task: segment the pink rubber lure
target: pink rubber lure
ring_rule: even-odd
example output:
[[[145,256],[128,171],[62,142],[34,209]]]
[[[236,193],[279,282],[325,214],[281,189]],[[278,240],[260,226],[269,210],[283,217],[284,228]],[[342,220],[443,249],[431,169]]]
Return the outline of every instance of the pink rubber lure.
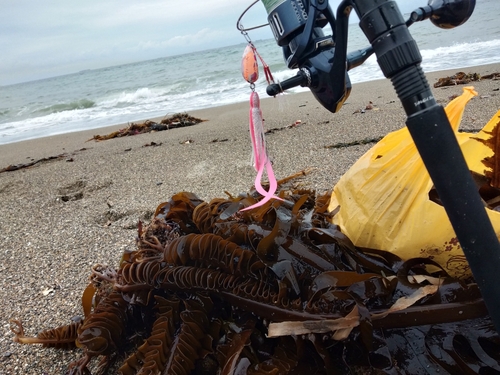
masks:
[[[267,154],[264,131],[262,113],[260,107],[260,100],[258,95],[256,92],[252,92],[250,98],[250,121],[249,121],[253,152],[254,164],[257,174],[255,181],[255,187],[257,192],[263,196],[262,200],[255,204],[246,208],[242,209],[242,211],[249,210],[261,206],[272,199],[282,199],[274,195],[277,189],[277,181],[275,177],[271,162]],[[269,181],[269,191],[266,191],[262,186],[261,182],[265,167]]]

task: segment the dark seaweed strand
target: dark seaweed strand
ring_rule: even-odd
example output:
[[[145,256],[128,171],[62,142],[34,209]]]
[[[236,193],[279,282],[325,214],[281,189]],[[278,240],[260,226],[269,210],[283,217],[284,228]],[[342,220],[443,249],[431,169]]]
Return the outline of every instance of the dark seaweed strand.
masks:
[[[78,337],[76,341],[77,346],[84,349],[84,356],[80,359],[70,364],[69,369],[69,374],[75,374],[86,373],[88,363],[95,357],[101,355],[108,357],[122,349],[126,342],[126,332],[128,325],[128,318],[127,313],[128,305],[119,292],[114,291],[101,300],[95,309],[85,321],[78,331]]]
[[[136,352],[129,356],[118,370],[121,375],[134,375],[139,372],[146,374],[157,374],[165,369],[167,358],[172,345],[176,328],[174,316],[179,313],[179,300],[174,296],[172,300],[168,300],[160,296],[155,296],[155,310],[157,310],[156,319],[152,327],[150,336],[144,342],[141,346],[137,348]]]
[[[190,299],[184,301],[185,306],[185,310],[180,313],[182,322],[179,331],[174,340],[169,355],[167,359],[165,369],[160,373],[163,375],[188,375],[195,367],[195,361],[201,358],[212,351],[212,338],[208,333],[209,323],[209,319],[207,315],[213,308],[212,302],[209,297],[204,297],[200,300]]]
[[[35,337],[31,337],[25,336],[23,327],[21,321],[13,318],[9,321],[17,327],[10,326],[11,331],[15,334],[14,341],[23,344],[41,344],[45,347],[52,347],[60,349],[72,349],[76,347],[75,341],[76,341],[78,334],[78,329],[83,325],[83,320],[79,320],[79,321],[52,329],[45,330],[41,332]]]

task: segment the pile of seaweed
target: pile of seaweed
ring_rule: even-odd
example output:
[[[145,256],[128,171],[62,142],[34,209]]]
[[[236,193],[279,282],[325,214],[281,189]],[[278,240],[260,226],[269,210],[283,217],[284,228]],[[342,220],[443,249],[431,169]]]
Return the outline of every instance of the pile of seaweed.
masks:
[[[206,121],[189,115],[186,113],[177,113],[170,117],[162,119],[159,123],[148,120],[142,123],[132,123],[127,127],[106,135],[95,135],[89,140],[100,141],[121,137],[147,133],[155,131],[162,131],[182,127],[191,126]]]
[[[481,75],[478,73],[472,73],[458,72],[451,76],[443,77],[438,79],[438,83],[437,81],[434,85],[435,89],[436,88],[448,86],[453,86],[463,84],[467,84],[474,81],[480,81],[483,79],[491,79],[496,80],[500,79],[500,73],[494,73],[487,75]]]
[[[56,348],[80,347],[84,357],[70,365],[68,374],[88,374],[94,357],[102,357],[93,374],[117,373],[128,374],[354,374],[500,374],[500,338],[494,329],[474,279],[460,280],[450,277],[443,268],[429,258],[402,259],[390,252],[358,248],[330,222],[331,215],[327,210],[330,194],[321,195],[282,179],[280,183],[279,197],[259,207],[242,211],[262,198],[256,191],[205,202],[192,193],[181,192],[159,205],[149,226],[139,223],[136,251],[123,253],[118,270],[101,264],[93,267],[89,284],[82,297],[84,318],[68,325],[39,333],[37,337],[26,337],[21,321],[11,320],[16,342],[30,344],[37,343]]]

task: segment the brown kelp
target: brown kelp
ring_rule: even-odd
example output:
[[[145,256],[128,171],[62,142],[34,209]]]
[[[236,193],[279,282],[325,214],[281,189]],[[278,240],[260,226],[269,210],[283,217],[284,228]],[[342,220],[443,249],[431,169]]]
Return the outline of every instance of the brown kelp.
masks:
[[[389,252],[358,248],[329,221],[329,195],[318,195],[308,189],[287,187],[282,180],[279,191],[280,200],[272,200],[260,207],[245,212],[240,209],[253,205],[260,197],[256,192],[204,202],[192,193],[178,193],[159,206],[149,226],[139,224],[136,250],[123,254],[118,270],[100,264],[93,267],[89,284],[82,297],[84,318],[66,326],[41,332],[37,337],[26,337],[20,320],[12,320],[16,342],[64,348],[73,345],[83,349],[83,358],[69,365],[68,374],[106,373],[135,374],[320,374],[371,373],[383,374],[480,373],[500,373],[500,338],[494,330],[474,280],[460,280],[450,277],[438,264],[427,258],[416,258],[404,261]],[[102,358],[98,364],[93,364],[95,356]]]
[[[450,76],[439,78],[437,82],[433,84],[435,88],[465,84],[469,84],[469,83],[486,79],[490,79],[495,80],[500,79],[500,73],[496,72],[491,74],[485,75],[481,75],[478,73],[472,73],[458,72],[455,74]]]
[[[27,168],[43,163],[52,161],[65,159],[68,163],[73,161],[73,156],[77,155],[79,152],[86,151],[88,148],[82,148],[71,153],[63,153],[56,155],[51,156],[42,158],[36,160],[31,158],[31,161],[27,163],[22,163],[13,165],[9,165],[6,167],[0,169],[0,173],[16,171],[22,169]]]
[[[95,135],[89,140],[100,141],[107,140],[120,137],[137,135],[157,131],[162,131],[182,127],[191,126],[206,121],[189,115],[186,113],[178,113],[166,118],[165,118],[158,122],[147,120],[141,123],[132,123],[127,127],[105,135]]]

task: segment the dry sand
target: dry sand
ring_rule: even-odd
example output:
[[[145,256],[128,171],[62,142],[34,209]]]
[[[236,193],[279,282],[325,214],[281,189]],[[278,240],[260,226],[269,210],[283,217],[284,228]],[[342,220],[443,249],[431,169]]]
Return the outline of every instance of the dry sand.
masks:
[[[234,194],[247,191],[253,183],[255,172],[250,164],[251,150],[248,128],[248,103],[242,103],[192,112],[188,114],[208,120],[195,126],[99,142],[85,142],[95,134],[106,134],[124,125],[55,136],[0,146],[0,168],[66,153],[67,156],[13,172],[0,173],[0,325],[0,374],[63,374],[68,363],[78,357],[79,351],[60,351],[13,343],[9,325],[9,318],[22,318],[27,334],[34,335],[40,330],[69,323],[71,318],[81,314],[80,296],[87,283],[90,267],[97,262],[116,266],[124,249],[133,249],[138,219],[148,221],[157,206],[178,191],[192,191],[204,200],[224,196],[224,190]],[[339,178],[372,144],[355,144],[347,147],[331,148],[327,146],[376,138],[404,126],[405,115],[389,80],[382,80],[355,85],[347,102],[338,114],[332,114],[322,108],[309,92],[264,100],[262,106],[267,129],[277,129],[266,137],[277,177],[282,178],[308,167],[315,170],[303,180],[306,185],[321,192],[330,190]],[[500,107],[500,81],[485,80],[473,83],[480,95],[472,100],[466,109],[461,128],[479,130]],[[451,96],[461,94],[463,85],[434,89],[435,97],[445,106]],[[462,69],[466,72],[476,72],[482,75],[500,71],[500,64]],[[427,74],[432,85],[437,79],[460,71],[456,70]],[[359,113],[371,100],[377,109]],[[298,120],[302,121],[297,127],[287,127]],[[144,147],[152,142],[162,145]]]

